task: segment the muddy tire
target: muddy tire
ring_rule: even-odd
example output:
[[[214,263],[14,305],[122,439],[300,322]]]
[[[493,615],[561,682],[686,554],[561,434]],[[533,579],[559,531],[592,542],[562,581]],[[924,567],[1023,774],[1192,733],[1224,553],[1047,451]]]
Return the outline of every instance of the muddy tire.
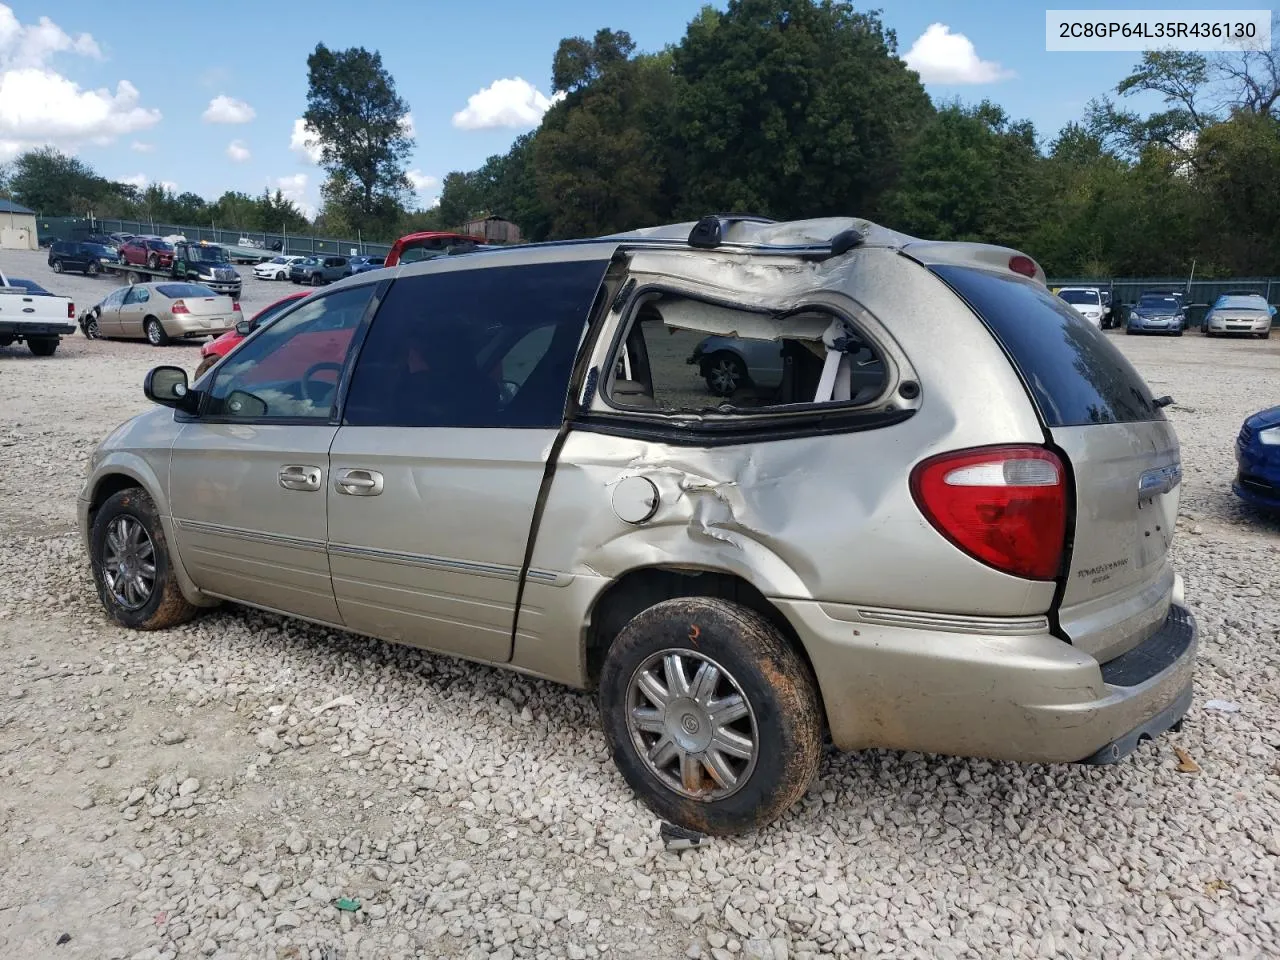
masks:
[[[155,505],[149,495],[140,488],[130,488],[113,494],[97,511],[90,534],[92,574],[102,606],[117,624],[136,630],[155,630],[168,628],[190,620],[199,610],[182,596],[173,570],[165,536]]]
[[[614,761],[629,784],[651,809],[668,821],[714,836],[751,831],[776,819],[803,795],[818,771],[823,731],[822,711],[813,676],[805,660],[775,626],[757,612],[720,598],[672,598],[646,609],[624,626],[613,642],[602,668],[599,691],[602,724]]]

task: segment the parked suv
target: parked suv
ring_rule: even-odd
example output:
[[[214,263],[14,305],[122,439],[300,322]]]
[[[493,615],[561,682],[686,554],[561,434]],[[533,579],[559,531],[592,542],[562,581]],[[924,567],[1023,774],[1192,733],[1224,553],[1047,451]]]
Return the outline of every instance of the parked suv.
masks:
[[[347,258],[338,256],[311,256],[289,266],[289,277],[292,282],[320,286],[352,275],[352,269]]]
[[[50,245],[48,255],[48,264],[55,273],[61,273],[67,270],[79,271],[95,277],[100,271],[103,263],[117,263],[117,254],[102,244],[85,241],[55,240]]]
[[[716,835],[749,829],[776,818],[805,792],[817,772],[825,731],[840,749],[886,748],[1036,762],[1112,763],[1179,722],[1190,705],[1197,632],[1169,557],[1180,492],[1179,445],[1164,406],[1104,334],[1048,290],[1038,264],[1007,247],[916,240],[861,220],[767,221],[712,218],[594,240],[504,248],[361,274],[294,304],[254,331],[193,386],[180,367],[153,368],[143,390],[159,406],[115,430],[92,455],[78,517],[101,602],[115,622],[138,629],[164,629],[224,599],[596,690],[607,743],[625,779],[663,818]],[[725,400],[712,395],[688,357],[708,335],[776,343],[783,374],[774,390]],[[858,385],[853,363],[869,355],[879,364],[878,382]]]

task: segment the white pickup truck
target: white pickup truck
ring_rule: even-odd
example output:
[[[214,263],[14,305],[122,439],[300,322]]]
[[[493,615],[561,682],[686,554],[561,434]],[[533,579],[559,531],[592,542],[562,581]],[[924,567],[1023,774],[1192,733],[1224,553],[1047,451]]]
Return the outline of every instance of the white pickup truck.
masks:
[[[0,348],[25,341],[32,353],[38,356],[51,356],[56,352],[61,336],[75,333],[75,305],[70,299],[53,295],[33,282],[20,280],[10,280],[0,271]]]

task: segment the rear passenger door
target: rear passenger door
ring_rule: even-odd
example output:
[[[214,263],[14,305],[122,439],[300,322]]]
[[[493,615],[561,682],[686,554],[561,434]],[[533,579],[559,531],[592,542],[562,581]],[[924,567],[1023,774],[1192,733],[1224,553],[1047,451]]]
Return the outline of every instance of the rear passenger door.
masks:
[[[151,293],[145,286],[135,285],[130,287],[118,315],[117,336],[140,339],[144,337],[144,320],[148,313]]]
[[[357,361],[342,422],[330,452],[332,478],[328,490],[330,564],[339,610],[349,628],[379,637],[489,661],[509,660],[517,593],[532,517],[552,445],[561,425],[572,368],[612,252],[589,249],[540,251],[533,262],[508,266],[496,257],[483,267],[464,261],[436,261],[425,272],[397,279],[385,297]]]

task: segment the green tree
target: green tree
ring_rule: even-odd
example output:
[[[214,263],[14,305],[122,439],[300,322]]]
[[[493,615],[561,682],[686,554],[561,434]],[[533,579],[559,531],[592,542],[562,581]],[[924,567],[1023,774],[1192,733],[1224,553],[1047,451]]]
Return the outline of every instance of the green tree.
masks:
[[[525,227],[531,236],[569,237],[614,232],[662,222],[672,216],[675,193],[670,182],[670,118],[676,94],[669,53],[622,58],[607,56],[592,66],[593,75],[547,113],[537,133],[512,159],[511,194],[529,213],[540,214],[536,222]],[[527,192],[530,159],[537,200]],[[627,34],[602,31],[615,38]]]
[[[50,145],[21,153],[13,160],[10,188],[16,201],[46,215],[83,214],[86,210],[69,207],[68,203],[74,198],[91,203],[107,191],[108,181],[96,174],[88,165],[78,158],[66,155]]]
[[[896,37],[874,13],[860,13],[836,0],[730,0],[723,15],[707,10],[692,22],[674,55],[674,69],[679,82],[674,137],[676,153],[685,159],[676,177],[684,184],[680,210],[690,217],[720,210],[748,211],[789,218],[837,214],[877,215],[883,194],[895,181],[913,137],[934,111],[918,77],[896,56]]]
[[[987,101],[973,108],[954,104],[940,110],[916,139],[897,184],[886,202],[889,218],[897,228],[932,239],[988,242],[1025,246],[1035,225],[1043,219],[1043,200],[1038,187],[1040,158],[1034,128],[1027,122],[1012,123],[1001,108]]]
[[[276,232],[284,230],[293,234],[307,230],[312,225],[293,202],[285,198],[281,190],[277,189],[274,194],[264,188],[263,193],[256,199],[257,211],[257,227],[265,232]]]
[[[308,96],[304,120],[315,133],[322,152],[321,165],[329,172],[332,188],[326,202],[340,204],[343,215],[358,227],[370,233],[389,228],[403,214],[403,200],[410,187],[405,176],[405,162],[415,142],[406,131],[408,104],[397,94],[394,81],[383,65],[381,55],[360,47],[332,51],[321,42],[308,58]]]

